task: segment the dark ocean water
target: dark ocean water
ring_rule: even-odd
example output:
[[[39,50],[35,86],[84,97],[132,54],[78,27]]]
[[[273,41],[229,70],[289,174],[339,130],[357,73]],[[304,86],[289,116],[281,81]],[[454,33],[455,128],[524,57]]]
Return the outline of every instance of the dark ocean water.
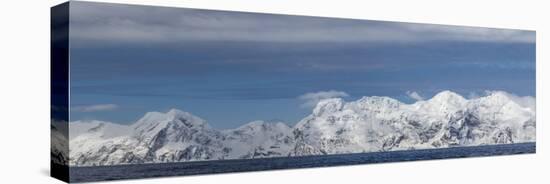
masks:
[[[143,178],[170,176],[176,176],[232,172],[255,171],[264,170],[334,166],[363,164],[406,161],[438,159],[472,157],[516,154],[535,153],[536,149],[536,143],[522,143],[516,144],[450,148],[438,149],[399,151],[348,154],[315,156],[275,158],[231,160],[170,163],[125,165],[113,166],[87,167],[70,167],[70,178],[71,182],[81,182],[111,180]]]

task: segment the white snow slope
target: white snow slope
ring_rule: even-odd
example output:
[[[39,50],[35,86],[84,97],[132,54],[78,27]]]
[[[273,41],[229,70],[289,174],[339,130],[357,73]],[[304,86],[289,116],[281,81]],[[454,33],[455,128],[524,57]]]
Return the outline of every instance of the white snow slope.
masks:
[[[468,99],[449,91],[442,91],[429,100],[419,101],[412,104],[406,104],[391,98],[374,96],[362,98],[356,101],[347,102],[339,98],[321,100],[315,107],[312,113],[291,127],[282,122],[254,121],[234,129],[220,131],[212,128],[204,120],[189,113],[174,109],[165,113],[157,112],[150,112],[132,125],[122,125],[99,121],[78,121],[70,123],[69,164],[75,166],[106,165],[231,159],[298,156],[400,150],[437,148],[445,147],[535,142],[535,99],[531,97],[519,97],[500,91],[494,91],[483,97]]]

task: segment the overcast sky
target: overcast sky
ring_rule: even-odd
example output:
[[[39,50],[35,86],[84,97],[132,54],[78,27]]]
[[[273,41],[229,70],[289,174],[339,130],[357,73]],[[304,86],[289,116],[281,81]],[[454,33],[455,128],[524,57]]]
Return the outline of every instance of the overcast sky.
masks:
[[[364,96],[387,96],[409,103],[429,97],[442,90],[451,90],[466,96],[481,93],[486,90],[502,90],[522,96],[535,96],[535,32],[529,31],[372,21],[218,11],[107,4],[94,4],[72,1],[71,6],[71,92],[72,120],[85,119],[95,119],[123,123],[133,122],[149,111],[164,111],[175,108],[190,112],[206,120],[215,128],[232,128],[254,120],[282,120],[291,125],[310,113],[312,105],[320,99],[330,97],[341,97],[347,100],[354,100]]]

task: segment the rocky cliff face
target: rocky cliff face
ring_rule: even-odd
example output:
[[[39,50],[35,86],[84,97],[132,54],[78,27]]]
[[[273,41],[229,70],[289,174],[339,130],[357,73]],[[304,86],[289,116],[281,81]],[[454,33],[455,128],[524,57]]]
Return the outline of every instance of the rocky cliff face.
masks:
[[[514,143],[535,141],[535,112],[534,99],[516,97],[503,92],[494,92],[484,97],[472,99],[466,99],[456,93],[445,91],[438,94],[431,99],[410,104],[405,104],[387,97],[364,97],[356,101],[348,102],[338,98],[321,100],[309,115],[292,127],[280,122],[253,121],[235,129],[219,131],[211,128],[204,120],[189,113],[174,109],[165,113],[157,112],[148,113],[134,124],[127,126],[97,121],[70,123],[70,164],[79,166],[188,161],[296,156],[399,150]]]

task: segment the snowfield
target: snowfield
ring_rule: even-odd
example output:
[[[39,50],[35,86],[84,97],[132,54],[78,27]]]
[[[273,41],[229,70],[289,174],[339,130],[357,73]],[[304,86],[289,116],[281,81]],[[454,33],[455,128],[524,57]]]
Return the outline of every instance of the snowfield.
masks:
[[[87,166],[213,160],[315,155],[438,148],[460,146],[467,146],[534,142],[536,125],[535,102],[534,97],[519,97],[500,91],[491,92],[487,96],[467,99],[451,91],[442,91],[430,99],[418,101],[412,104],[406,104],[392,98],[375,96],[365,97],[355,101],[347,102],[340,98],[323,99],[317,103],[311,114],[291,127],[282,122],[253,121],[235,129],[217,130],[210,127],[205,120],[186,112],[175,109],[165,112],[149,112],[132,125],[122,125],[99,121],[77,121],[69,123],[69,165],[74,166]]]

